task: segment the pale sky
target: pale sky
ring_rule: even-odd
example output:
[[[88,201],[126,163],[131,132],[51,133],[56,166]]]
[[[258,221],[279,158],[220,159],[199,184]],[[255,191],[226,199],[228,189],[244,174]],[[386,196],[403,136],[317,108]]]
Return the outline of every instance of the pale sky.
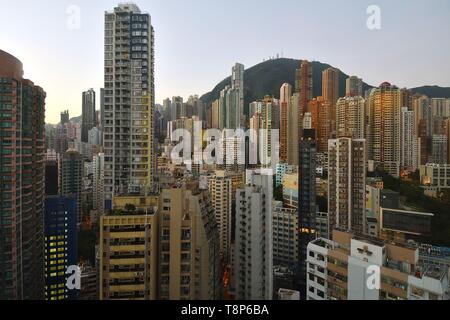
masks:
[[[238,61],[249,67],[283,51],[284,57],[319,61],[333,65],[348,74],[357,75],[373,86],[388,81],[401,87],[413,87],[425,85],[437,85],[450,87],[450,0],[416,0],[323,0],[319,1],[287,0],[282,1],[270,0],[148,0],[136,2],[143,11],[150,13],[156,36],[156,102],[161,103],[164,98],[178,95],[186,97],[192,94],[203,94],[209,91],[220,81],[230,74],[232,65]],[[119,1],[101,0],[0,0],[0,48],[14,55],[24,63],[25,76],[44,88],[47,93],[46,122],[57,124],[61,110],[69,109],[71,117],[81,115],[81,92],[93,87],[97,92],[103,85],[103,35],[104,11],[112,10]],[[369,30],[366,25],[368,17],[366,10],[369,5],[378,5],[381,10],[381,30]],[[81,9],[80,29],[72,30],[67,27],[68,15],[66,11],[73,4]]]

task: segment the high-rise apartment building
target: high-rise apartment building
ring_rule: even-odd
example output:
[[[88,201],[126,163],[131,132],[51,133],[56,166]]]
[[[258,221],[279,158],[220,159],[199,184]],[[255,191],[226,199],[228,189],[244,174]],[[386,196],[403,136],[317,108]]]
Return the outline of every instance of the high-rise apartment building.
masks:
[[[281,86],[280,93],[280,152],[280,160],[286,162],[288,159],[288,139],[290,138],[288,133],[289,129],[288,125],[289,123],[289,109],[291,106],[292,87],[289,83],[285,83]]]
[[[45,162],[45,196],[51,196],[58,195],[59,191],[59,184],[58,180],[59,168],[58,154],[54,151],[47,150]]]
[[[300,65],[300,69],[296,69],[295,86],[295,93],[302,93],[302,103],[306,106],[307,101],[312,99],[313,94],[312,90],[313,88],[312,71],[313,73],[312,67],[312,63],[306,60],[303,60]]]
[[[408,109],[406,110],[412,111],[413,109],[413,94],[411,90],[406,88],[402,88],[401,90],[400,88],[401,99],[401,103],[402,107],[406,107]]]
[[[278,113],[278,100],[275,99],[269,96],[265,96],[263,100],[259,103],[259,107],[252,119],[252,124],[249,128],[255,130],[258,138],[258,155],[260,164],[265,167],[274,167],[279,157],[279,130],[278,132],[279,122],[275,117]]]
[[[299,259],[298,276],[299,290],[303,299],[306,295],[306,286],[307,268],[306,264],[307,256],[307,244],[316,238],[316,193],[316,165],[317,143],[314,129],[308,129],[303,132],[302,137],[299,143],[299,176],[298,180],[299,190],[298,200],[299,238]]]
[[[100,218],[100,245],[99,249],[100,259],[99,290],[100,300],[140,300],[157,299],[158,251],[158,218],[156,214],[140,210],[136,208],[137,212],[118,215],[112,214]]]
[[[23,78],[23,65],[18,59],[0,49],[0,167],[2,171],[0,178],[0,253],[0,300],[37,299],[44,299],[44,277],[43,218],[45,187],[45,128],[44,120],[46,92],[29,80]]]
[[[77,265],[77,202],[75,197],[55,196],[50,196],[45,198],[45,208],[44,223],[45,229],[44,233],[45,249],[45,299],[51,301],[73,299],[77,298],[77,291],[75,288],[69,289],[67,285],[68,276],[66,272],[70,266]]]
[[[358,76],[350,76],[350,77],[346,79],[346,96],[363,96],[363,83],[362,79],[357,77]]]
[[[357,139],[364,139],[366,126],[365,125],[365,100],[360,96],[347,96],[347,97],[338,99],[336,109],[336,128],[337,138],[346,137]]]
[[[236,129],[241,127],[241,123],[243,120],[243,109],[241,109],[241,95],[242,93],[240,88],[231,88],[227,90],[225,97],[225,105],[221,106],[221,108],[226,108],[226,116],[225,129]]]
[[[431,98],[431,106],[432,116],[435,117],[441,117],[446,118],[450,117],[450,99],[442,98]]]
[[[245,122],[244,107],[244,66],[241,64],[236,64],[232,69],[231,86],[227,85],[220,93],[219,101],[218,114],[219,129],[235,129],[244,127]]]
[[[245,68],[243,64],[237,63],[232,67],[231,86],[232,89],[236,89],[239,91],[238,106],[237,110],[240,110],[241,115],[242,113],[242,117],[240,120],[239,126],[244,126],[244,115],[248,117],[249,116],[246,112],[245,114],[244,105],[244,96],[245,92],[244,81],[244,76]]]
[[[236,232],[234,252],[234,266],[236,299],[241,300],[271,300],[273,295],[272,271],[273,261],[273,249],[272,210],[273,184],[271,176],[253,173],[251,177],[251,182],[243,188],[236,191],[236,222],[235,226]]]
[[[164,117],[166,120],[166,122],[173,120],[171,116],[171,102],[170,98],[167,98],[163,100],[163,113]]]
[[[149,14],[141,12],[135,4],[120,4],[114,11],[105,13],[105,115],[104,142],[105,164],[105,197],[110,201],[116,195],[131,193],[148,194],[153,189],[152,178],[155,166],[154,155],[153,126],[154,92],[154,33]]]
[[[290,270],[294,270],[298,263],[298,216],[296,208],[287,208],[283,207],[283,203],[278,201],[273,201],[273,266],[280,266],[290,268]]]
[[[297,103],[296,108],[298,108],[298,137],[301,137],[303,131],[302,129],[303,115],[307,107],[307,103],[313,98],[313,66],[309,61],[303,60],[301,64],[299,69],[296,69],[295,82],[295,93],[298,93],[298,96],[293,100]]]
[[[366,187],[366,160],[365,139],[340,138],[329,140],[328,155],[328,207],[330,235],[333,228],[340,228],[360,234],[366,233],[365,191]]]
[[[323,99],[323,97],[318,97],[313,99],[308,102],[306,111],[311,114],[311,128],[304,127],[304,129],[312,129],[316,130],[317,148],[318,153],[326,153],[328,148],[328,141],[331,137],[331,130],[329,118],[329,114],[332,110],[331,106],[331,102]]]
[[[386,82],[371,91],[368,103],[369,109],[369,117],[370,133],[368,137],[369,155],[369,160],[374,160],[377,167],[384,170],[394,177],[399,177],[400,171],[400,163],[401,157],[400,153],[401,123],[401,94],[400,89]]]
[[[87,90],[89,91],[83,92],[82,97],[82,113],[81,136],[81,141],[87,143],[88,143],[88,138],[89,134],[88,133],[91,129],[95,127],[96,123],[96,92],[92,89]]]
[[[230,251],[232,227],[233,191],[233,182],[232,177],[227,175],[226,171],[216,171],[215,175],[209,179],[209,189],[211,196],[212,205],[214,210],[219,232],[219,243],[222,260],[226,263],[230,261]]]
[[[159,229],[159,268],[158,277],[159,299],[182,300],[213,300],[222,298],[221,281],[222,275],[220,261],[219,231],[209,192],[198,189],[198,183],[192,183],[180,188],[162,189],[159,201]]]
[[[203,300],[218,299],[222,298],[221,281],[222,275],[219,254],[219,240],[216,220],[208,191],[198,190],[198,184],[189,182],[185,185],[161,190],[160,197],[123,196],[114,198],[114,209],[110,215],[101,217],[100,230],[100,299],[105,300],[121,299],[142,300]]]
[[[440,134],[436,134],[432,136],[432,158],[431,162],[437,164],[447,164],[447,156],[448,152],[447,148],[448,144],[447,136],[445,135]]]
[[[70,111],[66,110],[62,112],[61,111],[60,118],[60,124],[63,125],[70,122],[70,117],[69,112]]]
[[[329,102],[328,123],[329,121],[330,138],[335,136],[336,128],[336,104],[339,97],[339,76],[340,70],[333,68],[328,68],[322,72],[322,96],[325,101]]]
[[[60,159],[59,172],[59,181],[60,195],[70,197],[76,198],[77,205],[76,206],[76,219],[77,223],[81,224],[82,220],[82,201],[83,179],[83,173],[84,167],[83,156],[78,152],[70,148]]]
[[[186,117],[186,106],[184,102],[183,103],[183,98],[178,96],[174,96],[173,98],[172,96],[172,101],[170,106],[171,108],[171,113],[170,111],[171,117],[171,121],[173,121],[183,118],[181,117]]]
[[[432,111],[430,99],[424,95],[418,95],[413,97],[412,101],[413,109],[415,117],[415,127],[418,129],[421,121],[425,124],[425,133],[424,137],[432,135]]]
[[[219,100],[217,99],[212,103],[211,110],[211,128],[218,129],[219,129]]]
[[[287,163],[290,165],[298,165],[298,161],[299,154],[298,149],[299,133],[299,125],[300,121],[303,122],[303,114],[301,114],[299,109],[300,97],[300,93],[294,93],[290,100],[290,105],[288,109],[288,129],[287,131],[289,139],[287,139]]]
[[[419,146],[420,141],[417,136],[417,128],[414,127],[414,111],[410,111],[407,107],[402,107],[401,114],[401,142],[400,165],[402,170],[409,172],[413,172],[417,170],[419,163]]]

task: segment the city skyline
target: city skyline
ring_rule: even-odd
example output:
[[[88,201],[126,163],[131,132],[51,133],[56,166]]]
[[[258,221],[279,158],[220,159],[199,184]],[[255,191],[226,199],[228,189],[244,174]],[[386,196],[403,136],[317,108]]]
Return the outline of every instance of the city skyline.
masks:
[[[230,2],[224,3],[201,1],[193,3],[155,1],[151,3],[136,1],[143,11],[149,13],[156,31],[155,64],[156,103],[161,103],[164,98],[178,95],[186,98],[191,94],[205,94],[230,73],[229,67],[238,61],[249,67],[282,53],[284,57],[324,62],[351,75],[356,75],[375,87],[384,81],[388,81],[400,87],[413,87],[425,85],[436,85],[448,87],[450,83],[450,67],[446,61],[446,54],[450,48],[450,43],[442,41],[450,29],[450,21],[444,16],[450,7],[448,1],[435,1],[429,4],[416,2],[398,1],[391,3],[386,1],[337,3],[327,1],[317,4],[295,1],[287,1],[290,9],[285,11],[274,2],[255,5],[254,1],[248,1],[237,7]],[[104,13],[118,4],[114,1],[95,3],[80,1],[38,2],[22,1],[11,4],[9,10],[0,12],[0,27],[5,31],[0,42],[2,49],[21,58],[25,66],[25,77],[33,79],[47,90],[46,123],[57,123],[61,110],[69,109],[71,116],[81,116],[82,92],[93,87],[98,93],[103,81],[103,41]],[[379,5],[381,12],[381,30],[369,30],[366,25],[368,19],[367,8],[371,4]],[[22,25],[11,23],[10,10],[21,12],[24,20],[30,22]],[[284,16],[278,24],[264,24],[251,22],[274,18]],[[220,47],[224,42],[233,43],[232,50],[211,50]],[[293,41],[292,33],[285,30],[306,30],[299,33],[299,41]],[[78,7],[80,11],[79,27],[72,19]],[[29,34],[29,25],[34,25],[35,34]],[[420,39],[427,39],[426,45],[416,45],[424,42]],[[336,9],[343,13],[336,16]],[[427,15],[433,19],[424,19]],[[37,9],[41,14],[35,15]]]
[[[448,43],[436,40],[448,22],[430,10],[444,10],[449,5],[439,2],[430,9],[415,4],[408,8],[379,2],[359,11],[360,1],[344,5],[328,2],[315,5],[287,0],[274,9],[274,3],[211,3],[201,0],[194,4],[142,4],[130,2],[87,6],[85,0],[47,7],[45,2],[36,11],[41,23],[33,32],[16,21],[35,22],[27,16],[33,5],[12,8],[17,33],[6,35],[28,50],[21,57],[0,48],[0,271],[0,300],[167,300],[178,301],[205,300],[226,301],[226,309],[208,308],[211,317],[215,310],[228,316],[274,314],[256,301],[288,300],[450,300],[450,87],[407,88],[420,81],[447,82]],[[213,87],[216,74],[230,75],[202,99],[200,86]],[[370,36],[354,28],[356,10]],[[250,67],[269,47],[279,52],[262,58],[263,63]],[[283,58],[294,52],[307,52],[299,60]],[[50,122],[55,114],[61,116],[59,125],[45,124]],[[188,305],[181,314],[200,315]],[[63,7],[66,11],[61,21],[56,12]],[[72,118],[79,114],[79,99],[82,107],[81,121]],[[157,28],[168,23],[171,34]],[[92,54],[101,52],[101,67]],[[99,70],[103,73],[101,84],[95,84]],[[432,43],[411,47],[425,38]],[[103,31],[100,36],[95,31],[100,20]],[[347,40],[338,36],[348,27]],[[57,99],[66,102],[54,111]],[[393,27],[388,24],[400,8]],[[413,20],[420,32],[408,27]],[[196,31],[206,23],[211,29]],[[357,68],[370,71],[369,77]],[[171,14],[165,21],[164,9]],[[426,29],[439,27],[440,32]],[[180,46],[181,50],[165,51]],[[194,23],[188,18],[198,16]]]

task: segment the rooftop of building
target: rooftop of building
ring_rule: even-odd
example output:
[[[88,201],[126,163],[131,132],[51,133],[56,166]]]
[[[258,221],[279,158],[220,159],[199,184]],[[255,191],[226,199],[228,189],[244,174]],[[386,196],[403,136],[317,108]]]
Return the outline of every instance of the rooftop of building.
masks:
[[[389,257],[383,265],[388,268],[420,278],[426,277],[443,282],[448,276],[449,271],[447,267],[442,266],[432,265],[419,259],[418,261],[406,261],[410,264],[415,262],[414,267],[409,270],[405,269],[405,261],[400,260],[396,260],[392,257]],[[413,243],[398,243],[383,241],[382,240],[367,236],[356,236],[340,231],[339,237],[347,236],[351,236],[351,239],[362,241],[369,244],[373,244],[380,247],[384,247],[389,246],[392,250],[392,246],[401,249],[409,250],[412,252],[416,252],[419,250],[417,244]],[[341,252],[348,255],[350,254],[349,248],[347,248],[345,243],[341,243],[327,239],[319,238],[311,242],[313,244],[327,249]],[[408,251],[402,251],[401,255],[405,255],[403,254]]]
[[[21,80],[23,76],[23,66],[21,61],[14,56],[9,53],[2,50],[0,50],[0,77],[7,78],[11,78],[19,80]]]
[[[311,243],[318,246],[331,250],[335,248],[335,245],[336,243],[330,240],[323,238],[318,238],[311,242]]]
[[[141,13],[141,11],[137,4],[130,2],[122,2],[116,7],[115,7],[113,12],[109,12],[107,13],[120,12],[126,12]]]

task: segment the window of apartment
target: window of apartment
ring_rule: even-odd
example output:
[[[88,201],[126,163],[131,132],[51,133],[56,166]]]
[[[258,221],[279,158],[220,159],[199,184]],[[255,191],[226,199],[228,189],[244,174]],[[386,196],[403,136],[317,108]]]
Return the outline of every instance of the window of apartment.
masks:
[[[190,240],[191,238],[191,230],[189,229],[182,229],[181,235],[181,239],[184,240]]]
[[[166,229],[168,228],[162,230],[162,240],[165,241],[170,240],[170,229]]]
[[[181,276],[181,285],[189,285],[191,280],[190,277],[191,276]]]

